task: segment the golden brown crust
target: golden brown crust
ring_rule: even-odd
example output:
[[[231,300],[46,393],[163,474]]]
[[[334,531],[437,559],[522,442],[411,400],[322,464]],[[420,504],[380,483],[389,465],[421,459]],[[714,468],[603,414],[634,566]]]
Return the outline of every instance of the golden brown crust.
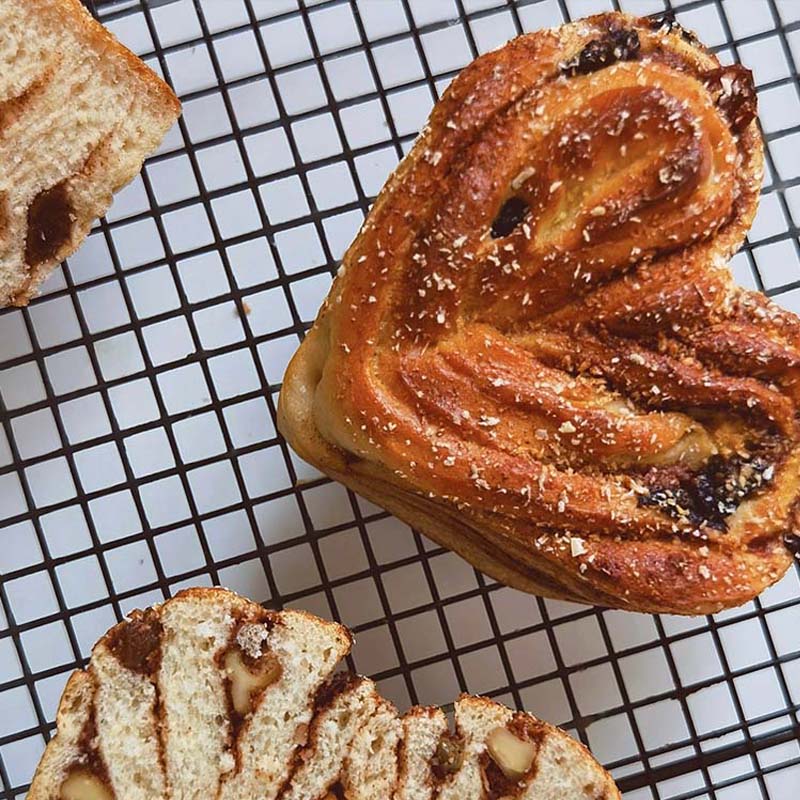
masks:
[[[705,613],[745,602],[780,577],[792,561],[781,539],[795,532],[800,462],[797,409],[800,398],[800,322],[762,297],[735,287],[725,264],[743,240],[754,215],[761,183],[763,157],[750,74],[741,67],[721,68],[716,58],[676,28],[654,29],[649,20],[608,13],[513,40],[464,69],[435,108],[417,144],[387,183],[352,247],[317,321],[286,372],[279,408],[280,429],[300,455],[505,583],[543,595],[645,611]]]

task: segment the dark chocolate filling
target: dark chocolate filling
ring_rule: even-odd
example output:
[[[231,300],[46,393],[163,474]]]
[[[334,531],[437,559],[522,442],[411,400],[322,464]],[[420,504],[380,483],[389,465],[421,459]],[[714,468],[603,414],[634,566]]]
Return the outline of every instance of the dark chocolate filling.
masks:
[[[122,665],[134,672],[146,675],[153,675],[159,669],[161,658],[161,638],[163,630],[156,611],[152,608],[145,611],[134,611],[127,620],[115,627],[109,634],[109,648]]]
[[[639,496],[639,505],[656,507],[671,517],[699,526],[705,525],[719,531],[727,531],[727,517],[734,513],[742,502],[772,480],[775,464],[762,455],[736,455],[728,457],[716,455],[711,457],[703,468],[696,472],[654,470],[646,477],[648,492]]]
[[[626,61],[633,60],[638,56],[640,45],[638,34],[635,30],[620,29],[611,31],[603,38],[591,40],[576,56],[562,66],[561,73],[570,77],[589,74],[610,66],[619,61]]]
[[[515,780],[507,777],[489,755],[483,754],[481,766],[484,782],[489,800],[497,800],[506,799],[518,796],[523,785],[519,779]]]
[[[98,735],[96,721],[96,709],[93,700],[89,715],[82,728],[77,742],[78,758],[68,767],[64,779],[64,783],[73,775],[80,772],[92,776],[105,785],[111,796],[115,796],[105,763],[97,745]]]
[[[31,268],[55,258],[63,246],[71,240],[73,223],[73,209],[67,180],[39,193],[33,200],[28,208],[27,219],[28,228],[26,241],[25,260]]]
[[[347,671],[343,671],[335,674],[328,680],[319,687],[316,693],[314,703],[314,717],[321,713],[326,709],[330,707],[339,695],[356,685],[360,679],[357,675]]]
[[[669,32],[678,31],[684,40],[693,44],[697,44],[698,40],[694,33],[685,29],[677,20],[673,11],[669,10],[651,15],[647,17],[651,28],[655,30],[665,29]]]
[[[796,558],[800,559],[800,535],[793,533],[786,533],[783,538],[784,544],[790,553]]]
[[[105,763],[97,746],[97,737],[96,710],[93,704],[89,715],[81,731],[77,747],[83,758],[83,763],[75,767],[82,768],[96,777],[111,788],[109,776]]]
[[[708,89],[715,97],[716,106],[724,116],[733,132],[738,134],[745,129],[756,116],[757,108],[757,98],[754,85],[752,72],[741,65],[736,64],[708,71],[702,75],[703,82]]]
[[[494,239],[507,236],[523,221],[528,211],[529,207],[524,199],[517,197],[510,197],[502,206],[491,226],[491,235]]]
[[[285,780],[281,789],[276,796],[283,797],[291,785],[297,771],[308,756],[312,748],[316,746],[316,740],[318,735],[319,715],[329,708],[340,694],[354,686],[360,680],[359,676],[349,672],[338,672],[317,689],[314,702],[314,710],[306,731],[305,736],[302,740],[295,739],[296,748],[293,755],[291,768]],[[343,787],[339,778],[327,791],[339,800],[346,800]]]

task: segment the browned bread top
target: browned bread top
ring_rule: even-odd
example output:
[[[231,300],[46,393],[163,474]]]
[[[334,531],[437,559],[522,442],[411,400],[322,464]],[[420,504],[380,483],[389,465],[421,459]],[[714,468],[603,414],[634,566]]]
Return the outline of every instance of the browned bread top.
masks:
[[[181,111],[179,102],[167,84],[119,42],[83,8],[79,0],[0,0],[0,305],[26,303],[52,268],[77,248],[94,222],[111,204],[112,194],[135,177],[147,155],[154,151]]]
[[[466,67],[438,103],[413,150],[390,178],[351,248],[317,321],[286,372],[279,408],[281,430],[300,455],[509,585],[554,597],[644,611],[704,613],[745,602],[780,577],[792,561],[784,542],[797,536],[800,483],[800,321],[759,294],[737,289],[726,266],[753,221],[761,183],[763,155],[751,74],[741,66],[726,66],[677,25],[617,14],[604,14],[517,38]]]
[[[611,779],[584,747],[556,728],[482,698],[462,697],[456,704],[454,733],[439,708],[414,708],[401,718],[392,704],[381,698],[371,680],[344,673],[332,675],[337,663],[351,648],[348,630],[299,611],[272,612],[223,589],[191,589],[145,612],[136,612],[97,642],[87,669],[71,675],[57,713],[57,733],[47,747],[28,795],[31,800],[253,800],[450,800],[557,797],[566,800],[616,800],[620,797]]]

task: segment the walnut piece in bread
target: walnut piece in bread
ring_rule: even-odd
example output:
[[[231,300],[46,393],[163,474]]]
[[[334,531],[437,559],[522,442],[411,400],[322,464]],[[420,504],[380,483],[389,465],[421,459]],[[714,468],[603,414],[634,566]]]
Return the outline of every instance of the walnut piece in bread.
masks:
[[[88,667],[70,677],[57,713],[57,732],[46,748],[27,797],[31,800],[291,800],[473,800],[506,796],[527,800],[556,796],[565,800],[620,800],[614,782],[583,746],[552,726],[483,698],[463,696],[455,704],[455,731],[450,731],[442,709],[415,707],[403,715],[379,693],[371,680],[344,672],[333,674],[338,662],[349,652],[353,640],[347,629],[296,610],[269,611],[224,589],[199,588],[183,591],[163,604],[135,614],[113,628],[95,645]]]

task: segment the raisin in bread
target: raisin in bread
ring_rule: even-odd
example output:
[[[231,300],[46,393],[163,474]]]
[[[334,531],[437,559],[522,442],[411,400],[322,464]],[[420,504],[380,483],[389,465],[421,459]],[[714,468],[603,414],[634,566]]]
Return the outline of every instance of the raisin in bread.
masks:
[[[0,305],[25,304],[52,269],[79,246],[93,223],[111,205],[112,193],[133,179],[180,113],[180,104],[169,86],[89,15],[78,0],[0,0]]]
[[[517,714],[487,699],[464,696],[456,702],[454,733],[440,708],[413,708],[403,716],[378,693],[372,680],[345,673],[333,674],[338,662],[349,652],[352,640],[346,628],[299,611],[269,611],[224,589],[190,589],[161,605],[133,615],[109,631],[94,647],[88,667],[70,677],[57,713],[57,733],[47,747],[28,795],[29,800],[186,800],[459,800],[505,797],[571,800],[612,800],[620,796],[611,779],[584,748],[561,731],[525,714]]]

